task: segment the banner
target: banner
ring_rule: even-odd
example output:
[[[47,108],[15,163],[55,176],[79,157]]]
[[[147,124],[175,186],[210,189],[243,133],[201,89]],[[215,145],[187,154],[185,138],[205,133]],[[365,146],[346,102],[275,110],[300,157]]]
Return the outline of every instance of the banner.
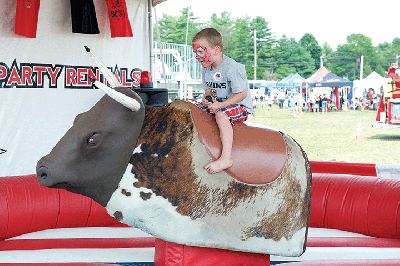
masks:
[[[86,89],[93,89],[90,79],[94,79],[104,83],[105,84],[109,84],[105,78],[100,72],[98,68],[88,65],[84,66],[55,64],[17,62],[16,58],[11,63],[3,62],[0,58],[0,89],[9,88],[19,89],[20,88],[32,88],[36,89],[51,88]],[[132,67],[119,67],[118,64],[113,67],[109,67],[111,71],[117,78],[123,87],[127,87],[136,88],[140,87],[140,79],[141,73],[140,69]]]
[[[37,27],[38,17],[40,5],[40,0],[17,0],[16,12],[15,27],[15,33],[19,35],[31,38],[36,38]]]
[[[95,7],[93,1],[94,0],[70,0],[71,7],[72,29],[72,33],[94,34],[98,34],[99,32],[98,24],[97,20]]]
[[[110,22],[111,37],[132,37],[133,35],[130,23],[128,16],[128,13],[125,0],[107,0],[108,14]]]
[[[71,126],[77,114],[87,111],[105,94],[101,91],[92,87],[89,77],[94,77],[102,82],[107,83],[84,49],[85,44],[97,55],[125,87],[134,87],[139,85],[140,69],[149,70],[151,65],[150,48],[150,27],[148,19],[148,0],[127,0],[126,4],[132,24],[140,38],[111,38],[108,23],[107,3],[103,0],[93,0],[96,10],[100,34],[72,34],[71,29],[71,6],[70,1],[41,0],[38,27],[40,31],[36,38],[22,38],[13,32],[14,20],[0,15],[0,42],[3,46],[0,50],[0,176],[19,175],[35,173],[36,162],[48,153]],[[10,1],[0,1],[0,11],[11,7]]]

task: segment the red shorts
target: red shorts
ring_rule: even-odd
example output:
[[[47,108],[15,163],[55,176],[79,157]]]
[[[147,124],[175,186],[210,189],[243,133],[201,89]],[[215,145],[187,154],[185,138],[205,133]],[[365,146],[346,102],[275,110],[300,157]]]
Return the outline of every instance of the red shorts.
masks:
[[[232,105],[230,105],[226,107],[218,109],[217,112],[223,112],[228,118],[232,124],[242,123],[246,121],[248,117],[249,113],[246,108],[242,105],[236,104]],[[199,102],[192,100],[188,101],[194,104],[201,109],[205,111],[209,111],[208,110],[207,106]]]

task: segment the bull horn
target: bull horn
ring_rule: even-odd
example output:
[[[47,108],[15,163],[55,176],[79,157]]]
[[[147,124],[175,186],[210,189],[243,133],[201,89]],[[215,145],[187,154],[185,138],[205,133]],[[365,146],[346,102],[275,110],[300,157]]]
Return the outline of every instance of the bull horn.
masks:
[[[94,85],[95,86],[100,89],[104,91],[107,95],[123,105],[124,106],[133,111],[137,111],[140,109],[141,105],[137,100],[117,91],[96,80],[92,80]]]
[[[122,87],[122,85],[115,76],[99,58],[93,53],[92,53],[90,48],[86,46],[84,46],[90,57],[94,62],[96,64],[100,71],[104,76],[109,83],[111,87],[111,88]]]

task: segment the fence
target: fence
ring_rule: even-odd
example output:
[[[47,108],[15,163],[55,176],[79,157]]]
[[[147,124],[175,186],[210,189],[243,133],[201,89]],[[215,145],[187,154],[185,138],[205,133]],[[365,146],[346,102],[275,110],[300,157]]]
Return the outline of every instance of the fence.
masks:
[[[157,83],[157,87],[163,87],[168,89],[171,101],[177,98],[183,99],[195,97],[202,92],[201,79],[201,65],[196,60],[191,46],[187,45],[170,43],[162,43],[154,42],[153,47],[154,59],[153,63],[154,67],[153,79]]]

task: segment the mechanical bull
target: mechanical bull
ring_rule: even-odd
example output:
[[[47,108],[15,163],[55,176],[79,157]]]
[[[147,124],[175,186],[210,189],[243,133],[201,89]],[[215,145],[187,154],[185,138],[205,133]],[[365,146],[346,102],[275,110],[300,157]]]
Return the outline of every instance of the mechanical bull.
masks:
[[[48,187],[61,188],[87,196],[106,207],[109,214],[121,222],[141,229],[163,240],[189,245],[227,249],[240,251],[288,256],[300,256],[305,250],[311,195],[311,173],[307,157],[299,145],[289,135],[274,130],[243,125],[234,125],[233,166],[227,170],[213,175],[209,174],[202,168],[208,161],[219,157],[221,146],[215,121],[209,113],[201,111],[191,103],[179,101],[160,107],[145,106],[139,96],[130,89],[118,88],[112,89],[100,84],[96,84],[107,93],[88,111],[77,116],[72,126],[56,145],[49,154],[40,159],[37,165],[37,174],[40,184]]]

